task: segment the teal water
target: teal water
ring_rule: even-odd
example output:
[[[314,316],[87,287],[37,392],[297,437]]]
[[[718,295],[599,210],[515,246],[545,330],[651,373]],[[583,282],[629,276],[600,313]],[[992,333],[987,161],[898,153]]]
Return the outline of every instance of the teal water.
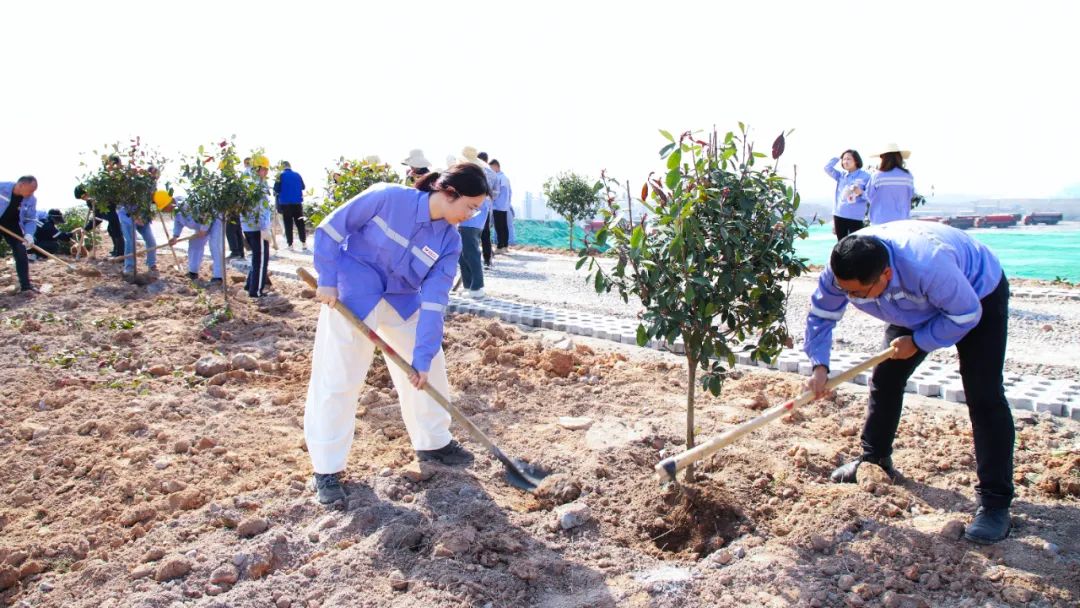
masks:
[[[988,246],[998,255],[1008,276],[1037,279],[1052,280],[1059,277],[1072,282],[1080,282],[1080,222],[1064,222],[1056,226],[1021,226],[1004,229],[971,229],[968,233]],[[518,244],[523,244],[565,249],[569,246],[567,224],[563,221],[518,220],[514,223]],[[811,227],[809,238],[797,242],[797,250],[813,264],[824,265],[836,241],[829,225]],[[575,227],[575,248],[581,247],[583,231]]]

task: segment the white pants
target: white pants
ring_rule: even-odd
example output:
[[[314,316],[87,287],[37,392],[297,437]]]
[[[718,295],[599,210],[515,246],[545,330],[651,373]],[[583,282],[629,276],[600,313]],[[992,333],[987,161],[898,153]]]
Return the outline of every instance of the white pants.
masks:
[[[375,349],[374,343],[356,329],[343,315],[324,305],[320,312],[311,367],[312,371],[305,408],[304,429],[306,442],[315,472],[322,474],[336,473],[345,469],[354,434],[356,408]],[[406,372],[387,359],[387,366],[398,394],[403,419],[414,450],[430,450],[442,448],[450,442],[451,415],[427,394],[413,387]],[[381,300],[364,321],[403,357],[411,357],[415,343],[418,312],[405,321],[385,300]],[[449,395],[444,352],[440,349],[433,360],[427,381],[444,395]]]

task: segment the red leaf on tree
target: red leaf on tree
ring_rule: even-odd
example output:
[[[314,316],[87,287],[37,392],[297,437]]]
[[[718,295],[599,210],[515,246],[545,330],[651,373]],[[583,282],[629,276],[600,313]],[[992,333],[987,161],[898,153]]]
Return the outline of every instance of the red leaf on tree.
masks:
[[[783,153],[785,149],[785,139],[783,133],[781,133],[772,144],[772,158],[775,160],[779,158]]]

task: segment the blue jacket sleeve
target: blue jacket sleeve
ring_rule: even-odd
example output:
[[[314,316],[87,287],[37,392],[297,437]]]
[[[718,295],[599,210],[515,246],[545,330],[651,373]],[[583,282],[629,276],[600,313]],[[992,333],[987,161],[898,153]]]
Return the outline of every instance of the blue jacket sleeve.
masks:
[[[338,287],[338,263],[340,258],[342,245],[349,234],[357,231],[365,224],[372,219],[380,208],[385,197],[385,190],[377,185],[369,188],[351,200],[334,210],[324,218],[315,231],[313,258],[319,286]]]
[[[836,324],[843,316],[847,303],[847,297],[834,286],[834,274],[827,268],[820,274],[818,286],[811,298],[810,307],[807,318],[804,340],[804,351],[810,359],[812,366],[823,365],[829,368],[832,337],[832,333]]]
[[[828,162],[824,169],[827,175],[828,175],[833,179],[837,181],[841,179],[843,175],[840,171],[835,168],[835,165],[839,162],[840,158],[832,157]]]
[[[945,254],[928,266],[929,270],[925,283],[925,291],[928,302],[938,309],[939,313],[914,331],[913,340],[920,349],[927,352],[954,345],[980,322],[982,311],[981,302],[971,284],[952,259],[945,259]]]
[[[869,182],[863,194],[871,205],[876,195],[877,187],[877,180],[882,173],[878,172],[871,175]]]
[[[174,218],[172,234],[172,238],[179,238],[180,234],[181,234],[184,227],[183,223],[181,221],[179,213],[174,213]]]
[[[24,235],[33,235],[37,228],[37,215],[36,208],[37,202],[35,196],[31,196],[23,200],[20,210],[21,219],[21,223]]]
[[[447,304],[452,283],[456,272],[461,251],[461,241],[456,231],[448,231],[446,238],[450,241],[443,253],[432,267],[421,284],[420,297],[421,302],[413,358],[413,367],[418,371],[425,372],[429,370],[433,359],[441,347],[443,335],[444,312]]]

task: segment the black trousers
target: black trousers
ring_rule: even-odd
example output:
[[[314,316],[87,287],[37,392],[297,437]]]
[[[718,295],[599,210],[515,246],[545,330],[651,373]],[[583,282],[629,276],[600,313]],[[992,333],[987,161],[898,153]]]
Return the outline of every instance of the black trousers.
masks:
[[[1003,276],[995,290],[981,300],[982,314],[981,321],[956,344],[959,357],[959,366],[974,437],[978,482],[975,489],[981,504],[988,508],[1009,507],[1014,494],[1013,477],[1013,449],[1015,432],[1012,415],[1004,392],[1003,373],[1007,336],[1009,289],[1007,279]],[[901,413],[904,390],[909,377],[928,354],[919,350],[915,356],[904,360],[886,360],[874,369],[870,385],[869,407],[861,439],[864,456],[877,458],[890,456]],[[913,334],[909,329],[890,324],[885,331],[886,345],[897,337]]]
[[[492,214],[489,213],[485,222],[484,226],[481,231],[481,241],[483,262],[485,266],[490,266],[492,258],[492,248],[490,231],[492,222]]]
[[[243,231],[239,222],[234,220],[226,223],[225,235],[229,250],[229,257],[244,257],[244,252],[245,233]]]
[[[268,285],[269,242],[262,240],[260,231],[245,231],[244,234],[248,248],[252,251],[251,265],[245,285],[246,289],[250,297],[259,297],[264,294],[264,290]]]
[[[3,238],[11,249],[15,262],[15,266],[21,290],[27,290],[31,288],[29,276],[29,265],[27,251],[23,239],[16,238],[11,236],[6,233],[2,233]],[[16,234],[22,234],[22,228],[17,224],[6,224],[5,222],[4,227]]]
[[[107,224],[106,230],[112,244],[112,248],[111,257],[124,255],[125,251],[124,246],[124,237],[118,214],[114,207],[103,214]]]
[[[286,239],[288,247],[293,245],[293,224],[295,223],[299,240],[302,244],[306,242],[306,229],[303,214],[303,208],[302,204],[283,204],[278,207],[280,213],[283,220]]]
[[[497,249],[503,249],[507,248],[509,239],[508,211],[500,211],[496,210],[493,212],[494,220],[494,226],[496,234],[496,243]]]
[[[841,240],[848,235],[864,227],[863,221],[834,216],[834,230],[838,241]]]

